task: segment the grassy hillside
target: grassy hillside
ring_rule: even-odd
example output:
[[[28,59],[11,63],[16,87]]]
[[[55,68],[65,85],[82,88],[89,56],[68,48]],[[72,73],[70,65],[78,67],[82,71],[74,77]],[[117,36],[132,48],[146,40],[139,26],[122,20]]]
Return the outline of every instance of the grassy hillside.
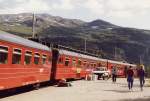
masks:
[[[97,20],[90,22],[85,22],[80,20],[70,19],[63,19],[65,18],[50,16],[52,15],[49,15],[41,14],[37,15],[37,20],[35,25],[36,27],[35,31],[42,40],[48,42],[55,44],[59,44],[63,45],[82,50],[84,50],[84,46],[85,40],[86,38],[87,46],[87,51],[91,53],[97,54],[103,58],[113,59],[126,61],[132,63],[138,63],[142,60],[144,64],[150,65],[150,32],[149,30],[145,30],[130,28],[126,28],[114,25],[108,22],[106,22],[102,20]],[[2,20],[0,23],[0,29],[3,30],[25,37],[31,36],[32,30],[32,14],[19,14],[18,16],[22,16],[19,18],[15,15],[5,15],[6,17],[8,19],[4,19],[5,17],[0,17]]]
[[[7,26],[7,25],[0,24],[0,30],[3,30],[17,35],[24,36],[31,36],[32,32],[32,28],[30,27],[25,26],[21,25],[11,25]]]
[[[149,59],[150,61],[150,50],[149,52],[150,46],[149,47],[150,41],[150,34],[148,33],[146,33],[142,30],[135,29],[129,28],[121,28],[107,29],[93,29],[95,30],[88,28],[90,29],[82,29],[82,27],[74,28],[67,28],[61,27],[63,28],[57,27],[51,27],[42,31],[40,34],[44,39],[45,40],[52,43],[61,44],[67,46],[75,47],[75,48],[79,49],[84,50],[84,42],[86,37],[87,43],[87,51],[95,53],[101,53],[100,55],[104,58],[115,59],[120,60],[124,60],[133,63],[139,63],[140,61],[140,57],[145,64],[150,64]],[[116,52],[116,57],[115,54],[115,50]]]

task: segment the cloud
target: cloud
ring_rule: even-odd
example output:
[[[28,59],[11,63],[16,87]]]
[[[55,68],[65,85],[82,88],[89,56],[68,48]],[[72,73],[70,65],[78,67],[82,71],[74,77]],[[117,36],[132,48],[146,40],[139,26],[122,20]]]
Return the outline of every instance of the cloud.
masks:
[[[145,26],[145,25],[150,28],[147,24],[144,25],[144,23],[147,23],[148,18],[149,20],[150,14],[149,15],[150,7],[150,0],[104,0],[0,0],[0,12],[1,14],[12,13],[34,12],[39,13],[48,13],[54,15],[70,18],[79,18],[87,21],[97,19],[102,19],[110,21],[113,23],[121,25],[129,26],[132,25],[136,27],[136,26],[140,26],[138,22],[143,24],[141,26]],[[128,20],[128,24],[127,22]]]
[[[58,1],[50,0],[0,0],[0,13],[14,13],[29,12],[48,12],[52,10],[69,10],[73,9],[73,4],[71,4],[71,0],[56,0]]]
[[[1,7],[0,12],[1,13],[5,14],[10,13],[15,13],[30,12],[44,12],[48,10],[50,10],[50,9],[46,2],[43,2],[43,0],[25,0],[27,1],[23,0],[1,0],[0,3],[0,9]]]
[[[109,2],[107,2],[107,9],[109,9],[108,15],[111,15],[117,17],[128,17],[126,18],[130,17],[134,17],[136,15],[142,15],[146,13],[149,13],[150,7],[150,1],[148,0],[131,0],[133,1],[129,0],[109,0]]]
[[[72,3],[70,2],[73,0],[60,0],[59,3],[56,3],[51,5],[52,7],[52,9],[63,10],[70,10],[74,9],[74,7]]]
[[[3,10],[14,8],[17,8],[15,7],[19,4],[22,4],[24,2],[20,0],[14,0],[16,1],[12,0],[0,0],[0,9]]]
[[[104,7],[103,2],[101,2],[102,0],[101,1],[95,0],[87,0],[87,2],[85,2],[84,7],[85,7],[92,13],[96,14],[100,14],[100,15],[104,14],[104,9],[103,11]]]
[[[6,13],[11,12],[9,13],[32,12],[46,12],[54,10],[61,11],[67,11],[69,12],[76,11],[75,9],[79,7],[81,8],[79,9],[85,9],[90,13],[94,15],[103,16],[108,16],[123,17],[123,15],[129,16],[130,17],[136,14],[143,14],[148,13],[148,10],[150,10],[150,0],[112,0],[0,0],[0,9],[1,13]],[[80,12],[79,10],[78,12]]]

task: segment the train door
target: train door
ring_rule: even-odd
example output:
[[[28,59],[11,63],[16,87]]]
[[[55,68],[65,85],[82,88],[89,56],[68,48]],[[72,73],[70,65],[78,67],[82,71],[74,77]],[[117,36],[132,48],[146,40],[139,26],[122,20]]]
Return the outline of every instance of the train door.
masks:
[[[57,67],[57,63],[59,55],[59,51],[57,49],[53,49],[52,52],[52,62],[51,75],[50,80],[55,80]]]

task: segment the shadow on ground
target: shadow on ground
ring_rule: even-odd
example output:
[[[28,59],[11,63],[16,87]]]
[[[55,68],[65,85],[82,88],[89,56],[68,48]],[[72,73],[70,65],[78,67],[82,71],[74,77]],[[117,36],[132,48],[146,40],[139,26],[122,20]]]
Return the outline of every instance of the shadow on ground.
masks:
[[[122,100],[114,100],[114,101],[150,101],[150,97],[147,98],[136,98],[136,99],[122,99]],[[103,101],[110,101],[110,100],[103,100]],[[112,100],[111,101],[112,101]]]
[[[148,98],[141,98],[133,99],[129,99],[117,100],[120,101],[150,101],[150,97]]]
[[[102,90],[104,91],[108,91],[118,93],[128,93],[132,91],[119,90]]]
[[[25,86],[11,89],[0,91],[0,99],[3,98],[7,97],[21,94],[33,91],[34,90],[38,90],[32,86],[34,85],[27,85],[29,86]],[[40,89],[45,88],[50,86],[54,86],[54,84],[53,83],[49,84],[50,83],[43,83],[42,85],[42,82],[38,89]]]

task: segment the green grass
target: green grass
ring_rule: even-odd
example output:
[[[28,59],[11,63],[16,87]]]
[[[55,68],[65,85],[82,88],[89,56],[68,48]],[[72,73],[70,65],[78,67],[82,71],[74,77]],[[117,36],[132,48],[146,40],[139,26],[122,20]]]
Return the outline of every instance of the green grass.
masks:
[[[20,25],[10,26],[5,26],[1,24],[0,25],[0,30],[4,30],[5,31],[17,33],[27,35],[31,35],[32,31],[32,28],[21,25],[19,26]]]

